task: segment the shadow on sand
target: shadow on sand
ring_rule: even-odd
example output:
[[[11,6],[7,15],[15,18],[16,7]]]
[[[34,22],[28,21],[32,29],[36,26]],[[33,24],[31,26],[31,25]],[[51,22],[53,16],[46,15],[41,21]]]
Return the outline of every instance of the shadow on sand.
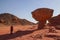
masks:
[[[17,37],[21,37],[21,36],[29,34],[35,31],[36,30],[31,30],[33,31],[18,31],[12,34],[8,34],[0,35],[0,40],[7,40],[12,39]]]

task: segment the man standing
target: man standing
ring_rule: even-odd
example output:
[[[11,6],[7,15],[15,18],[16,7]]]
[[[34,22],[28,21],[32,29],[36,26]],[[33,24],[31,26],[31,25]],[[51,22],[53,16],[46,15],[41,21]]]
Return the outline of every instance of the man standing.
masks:
[[[10,34],[14,33],[13,32],[13,26],[11,26],[10,29]]]

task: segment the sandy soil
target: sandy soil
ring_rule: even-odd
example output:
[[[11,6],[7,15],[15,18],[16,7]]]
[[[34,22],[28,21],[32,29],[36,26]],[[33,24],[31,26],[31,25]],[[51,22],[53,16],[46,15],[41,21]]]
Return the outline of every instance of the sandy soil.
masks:
[[[49,29],[35,30],[37,29],[37,25],[22,25],[24,26],[20,25],[16,25],[12,27],[14,27],[14,29],[13,34],[10,34],[10,26],[6,26],[0,27],[0,40],[60,40],[60,30],[54,30],[57,32],[49,32]]]
[[[38,28],[34,25],[22,25],[24,26],[20,25],[16,25],[14,26],[13,27],[14,31],[12,32],[15,33],[15,32],[20,30],[21,31],[32,30],[34,30]],[[0,27],[0,35],[7,34],[11,33],[10,32],[11,27],[10,29],[10,27],[12,26],[2,26],[4,27]]]

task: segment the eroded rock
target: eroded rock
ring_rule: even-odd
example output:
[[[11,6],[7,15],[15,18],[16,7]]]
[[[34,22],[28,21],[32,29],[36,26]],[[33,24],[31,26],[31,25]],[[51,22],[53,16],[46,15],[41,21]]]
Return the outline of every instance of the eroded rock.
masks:
[[[49,25],[51,26],[55,26],[55,28],[60,29],[60,27],[57,25],[60,25],[60,14],[57,16],[55,16],[49,19],[48,22],[49,20]]]
[[[46,23],[46,19],[47,20],[52,17],[54,9],[53,11],[53,9],[45,8],[39,8],[37,9],[32,12],[32,16],[35,20],[39,21],[38,28],[39,29],[43,28]]]
[[[54,26],[55,25],[60,25],[60,14],[57,16],[53,17],[48,20],[50,24]]]

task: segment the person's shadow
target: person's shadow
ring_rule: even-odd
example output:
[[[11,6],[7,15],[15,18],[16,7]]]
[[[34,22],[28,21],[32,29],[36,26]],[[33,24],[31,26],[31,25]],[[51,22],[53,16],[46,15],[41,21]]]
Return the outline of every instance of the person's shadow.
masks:
[[[35,31],[36,30],[31,30],[33,31],[18,31],[12,34],[8,34],[0,35],[0,40],[5,40],[12,39],[18,37],[20,37],[24,35],[29,34]]]

